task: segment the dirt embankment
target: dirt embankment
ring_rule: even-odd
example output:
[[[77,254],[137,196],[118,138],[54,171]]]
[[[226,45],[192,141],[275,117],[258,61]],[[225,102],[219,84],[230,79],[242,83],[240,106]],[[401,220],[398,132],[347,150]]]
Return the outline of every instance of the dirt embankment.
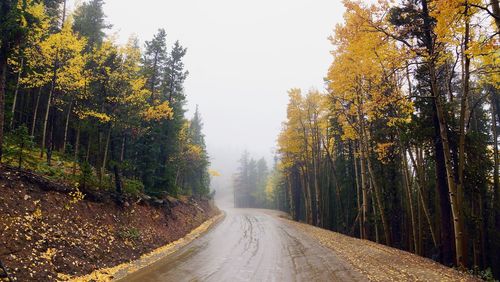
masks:
[[[182,237],[219,211],[206,200],[189,198],[177,199],[170,198],[159,201],[140,199],[126,201],[124,205],[119,205],[109,196],[90,194],[84,196],[75,190],[49,181],[32,173],[5,168],[0,168],[0,258],[13,280],[22,281],[54,281],[87,274],[97,269],[109,267],[138,258],[143,254]]]

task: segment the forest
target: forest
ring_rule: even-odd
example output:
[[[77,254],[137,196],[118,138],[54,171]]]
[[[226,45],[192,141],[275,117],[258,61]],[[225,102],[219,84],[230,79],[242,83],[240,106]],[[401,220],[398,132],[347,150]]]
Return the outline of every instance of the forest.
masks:
[[[452,0],[427,0],[379,1],[375,4],[345,0],[344,22],[336,26],[331,37],[333,59],[325,79],[326,90],[303,90],[294,88],[288,92],[287,118],[278,139],[278,164],[267,189],[267,200],[275,207],[289,212],[293,218],[320,227],[405,250],[457,268],[500,277],[500,197],[498,140],[500,116],[500,60],[499,45],[500,17],[498,1]]]
[[[407,251],[487,279],[500,278],[500,188],[498,138],[500,127],[500,6],[498,0],[387,0],[371,1],[343,0],[345,10],[343,21],[335,27],[331,36],[331,62],[324,79],[325,89],[289,89],[285,120],[277,137],[276,154],[271,167],[264,158],[256,159],[247,152],[242,154],[233,182],[235,208],[270,208],[287,212],[292,219],[340,233]],[[0,164],[6,176],[13,170],[24,175],[32,172],[75,189],[65,197],[76,203],[83,199],[85,191],[103,191],[115,197],[118,206],[124,208],[128,196],[175,199],[160,203],[176,203],[175,197],[186,196],[187,201],[210,196],[210,166],[200,110],[196,108],[192,117],[187,117],[185,83],[189,74],[184,64],[188,50],[179,41],[167,42],[167,31],[162,28],[142,44],[134,35],[123,45],[107,33],[111,28],[103,9],[104,0],[88,0],[69,12],[66,0],[1,0],[0,5]],[[259,222],[259,214],[253,223],[283,229],[273,220]],[[25,202],[31,198],[10,191],[13,199]],[[123,237],[140,237],[139,231],[130,229]],[[190,214],[190,209],[177,204],[179,214]],[[42,209],[34,209],[32,219],[42,218]],[[184,204],[204,213],[199,206]],[[310,227],[315,232],[321,229]]]
[[[107,190],[118,195],[146,193],[153,196],[181,194],[203,196],[209,193],[209,159],[205,146],[201,116],[197,108],[192,118],[186,118],[184,82],[188,74],[183,62],[187,49],[177,41],[170,47],[167,43],[167,32],[161,28],[142,47],[137,37],[131,37],[126,44],[118,44],[113,36],[105,35],[110,26],[103,11],[104,0],[91,0],[78,5],[72,12],[68,12],[66,0],[2,0],[0,7],[0,106],[0,157],[3,164],[28,169],[62,182],[68,182],[77,187]]]

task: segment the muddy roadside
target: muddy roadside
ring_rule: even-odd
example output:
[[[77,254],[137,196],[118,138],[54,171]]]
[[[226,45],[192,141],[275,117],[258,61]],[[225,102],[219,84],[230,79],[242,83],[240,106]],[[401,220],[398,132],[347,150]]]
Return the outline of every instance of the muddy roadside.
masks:
[[[137,259],[142,255],[183,237],[209,219],[217,215],[219,211],[209,200],[189,197],[153,199],[147,197],[127,200],[121,204],[117,204],[113,197],[86,191],[80,192],[70,187],[51,182],[44,178],[25,171],[4,168],[0,168],[0,258],[13,281],[48,281],[65,280],[91,273],[97,269],[108,268]]]

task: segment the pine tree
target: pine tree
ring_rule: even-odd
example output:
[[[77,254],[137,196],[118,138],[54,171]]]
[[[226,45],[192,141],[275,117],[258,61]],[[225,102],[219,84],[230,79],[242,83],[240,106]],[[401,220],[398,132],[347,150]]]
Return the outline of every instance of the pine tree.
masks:
[[[105,15],[103,10],[104,0],[92,0],[88,2],[84,2],[81,6],[79,6],[74,13],[74,18],[73,27],[74,31],[87,39],[87,51],[91,50],[93,46],[99,46],[103,42],[105,35],[105,30],[113,27],[105,22]]]
[[[151,93],[151,97],[150,99],[154,104],[159,98],[159,89],[161,84],[161,80],[164,74],[166,61],[168,56],[166,48],[166,33],[164,29],[159,29],[157,33],[153,37],[152,41],[146,41],[145,46],[145,50],[143,58],[143,72],[147,79],[147,85]]]

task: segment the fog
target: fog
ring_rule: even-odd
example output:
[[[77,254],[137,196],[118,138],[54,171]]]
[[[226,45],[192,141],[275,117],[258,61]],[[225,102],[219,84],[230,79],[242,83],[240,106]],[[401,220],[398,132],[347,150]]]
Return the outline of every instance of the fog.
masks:
[[[185,65],[190,74],[185,84],[188,114],[191,115],[197,104],[204,120],[204,131],[213,169],[223,174],[213,181],[215,187],[227,186],[242,151],[246,149],[256,158],[265,157],[271,165],[277,135],[286,116],[287,90],[293,87],[324,89],[323,79],[331,61],[329,37],[336,23],[340,22],[343,11],[341,0],[260,0],[246,1],[224,0],[143,1],[123,0],[106,0],[104,11],[113,27],[108,33],[123,43],[134,33],[143,42],[150,39],[159,28],[165,28],[169,45],[176,40],[189,49],[185,59]],[[70,9],[76,6],[77,1],[71,0],[69,4]]]

